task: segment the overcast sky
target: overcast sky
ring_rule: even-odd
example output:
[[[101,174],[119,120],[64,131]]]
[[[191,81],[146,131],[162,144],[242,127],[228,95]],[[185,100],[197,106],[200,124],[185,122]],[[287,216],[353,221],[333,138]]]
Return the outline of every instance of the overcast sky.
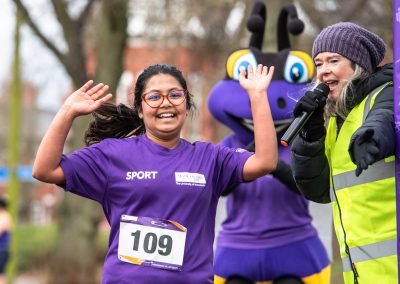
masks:
[[[66,90],[69,90],[70,81],[63,68],[56,59],[40,42],[31,32],[29,28],[24,25],[21,31],[22,40],[21,43],[21,68],[23,80],[29,82],[38,88],[38,105],[41,109],[49,111],[56,111],[60,105],[62,97],[66,94]],[[12,79],[10,78],[14,43],[15,13],[14,3],[10,0],[0,0],[1,5],[0,14],[0,40],[1,44],[0,59],[0,84],[2,85]],[[41,26],[47,34],[51,34],[54,39],[57,39],[57,27],[55,21],[49,17],[51,12],[42,11],[45,5],[43,0],[36,0],[34,1],[28,1],[35,6],[30,11],[44,22]]]
[[[11,51],[12,45],[11,45],[13,29],[12,27],[13,23],[13,20],[11,16],[12,10],[10,6],[11,3],[7,0],[2,0],[0,12],[0,40],[1,44],[0,59],[1,64],[0,65],[0,79],[2,83],[7,78],[10,67],[11,59]]]

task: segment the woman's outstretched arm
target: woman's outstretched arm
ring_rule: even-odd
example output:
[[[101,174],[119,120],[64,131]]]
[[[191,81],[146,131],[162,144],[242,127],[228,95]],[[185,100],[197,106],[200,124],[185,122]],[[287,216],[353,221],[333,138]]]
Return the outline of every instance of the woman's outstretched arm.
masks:
[[[49,183],[60,184],[65,182],[65,176],[60,164],[61,159],[65,142],[72,125],[74,119],[79,116],[88,114],[94,111],[111,98],[111,93],[103,96],[108,89],[108,86],[101,83],[91,88],[94,81],[90,80],[79,89],[70,95],[64,102],[54,118],[40,144],[34,162],[32,176],[41,181]]]
[[[239,78],[240,85],[246,90],[249,95],[253,117],[254,127],[255,149],[255,154],[249,158],[245,164],[243,171],[244,180],[252,180],[267,174],[275,170],[277,163],[278,156],[277,151],[277,139],[267,95],[267,90],[272,78],[274,70],[273,66],[269,68],[260,64],[255,72],[250,64],[247,71],[247,79],[245,70],[242,68]]]

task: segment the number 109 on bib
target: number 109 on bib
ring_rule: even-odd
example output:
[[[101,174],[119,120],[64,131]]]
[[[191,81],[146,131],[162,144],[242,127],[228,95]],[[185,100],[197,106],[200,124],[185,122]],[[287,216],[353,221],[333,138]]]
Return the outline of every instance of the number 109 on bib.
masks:
[[[139,217],[124,215],[121,218],[118,252],[118,256],[121,261],[127,262],[138,265],[152,266],[158,268],[173,270],[180,270],[183,262],[186,236],[186,228],[174,222],[146,217]]]

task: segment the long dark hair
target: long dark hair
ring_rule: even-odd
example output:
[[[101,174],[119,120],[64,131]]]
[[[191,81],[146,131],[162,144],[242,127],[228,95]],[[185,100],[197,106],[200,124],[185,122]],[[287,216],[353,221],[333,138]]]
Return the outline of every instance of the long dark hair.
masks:
[[[110,103],[106,103],[103,105],[93,113],[94,120],[89,125],[88,129],[85,131],[84,138],[86,145],[90,145],[99,142],[104,139],[109,138],[124,138],[142,134],[146,132],[143,120],[139,117],[138,113],[141,108],[142,99],[142,95],[149,79],[155,75],[162,74],[167,74],[172,76],[177,79],[183,89],[187,91],[186,104],[186,108],[189,110],[194,107],[192,96],[188,90],[186,81],[181,71],[173,66],[165,64],[156,64],[148,67],[140,74],[136,82],[134,90],[134,103],[133,107],[122,104],[117,105]]]

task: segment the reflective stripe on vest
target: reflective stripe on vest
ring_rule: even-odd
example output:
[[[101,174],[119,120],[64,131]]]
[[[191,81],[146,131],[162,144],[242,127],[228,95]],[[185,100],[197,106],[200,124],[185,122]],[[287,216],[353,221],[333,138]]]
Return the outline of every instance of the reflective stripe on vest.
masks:
[[[388,82],[382,85],[383,86],[378,87],[371,92],[372,95],[369,95],[367,98],[364,108],[363,122],[365,121],[366,117],[368,114],[371,108],[371,101],[375,94],[378,94],[386,87],[393,84],[392,82]]]
[[[388,178],[393,177],[395,173],[395,161],[390,162],[386,162],[382,160],[374,164],[369,166],[367,170],[365,170],[361,173],[359,177],[356,177],[355,171],[350,171],[339,174],[334,176],[333,179],[336,191],[345,188],[358,185]]]
[[[359,177],[356,177],[355,170],[346,172],[336,175],[332,177],[335,187],[336,192],[341,189],[358,185],[376,181],[392,177],[394,177],[395,173],[395,161],[389,162],[384,162],[384,160],[381,160],[372,165],[369,166],[367,170],[365,170],[361,173]],[[337,202],[336,197],[333,191],[332,186],[330,189],[330,195],[331,201]]]
[[[357,263],[369,260],[377,259],[383,257],[385,257],[397,254],[397,239],[393,238],[388,240],[367,245],[363,246],[350,248],[350,254],[352,258],[353,262]],[[351,264],[348,256],[347,257],[342,258],[343,272],[347,272],[352,270]]]

